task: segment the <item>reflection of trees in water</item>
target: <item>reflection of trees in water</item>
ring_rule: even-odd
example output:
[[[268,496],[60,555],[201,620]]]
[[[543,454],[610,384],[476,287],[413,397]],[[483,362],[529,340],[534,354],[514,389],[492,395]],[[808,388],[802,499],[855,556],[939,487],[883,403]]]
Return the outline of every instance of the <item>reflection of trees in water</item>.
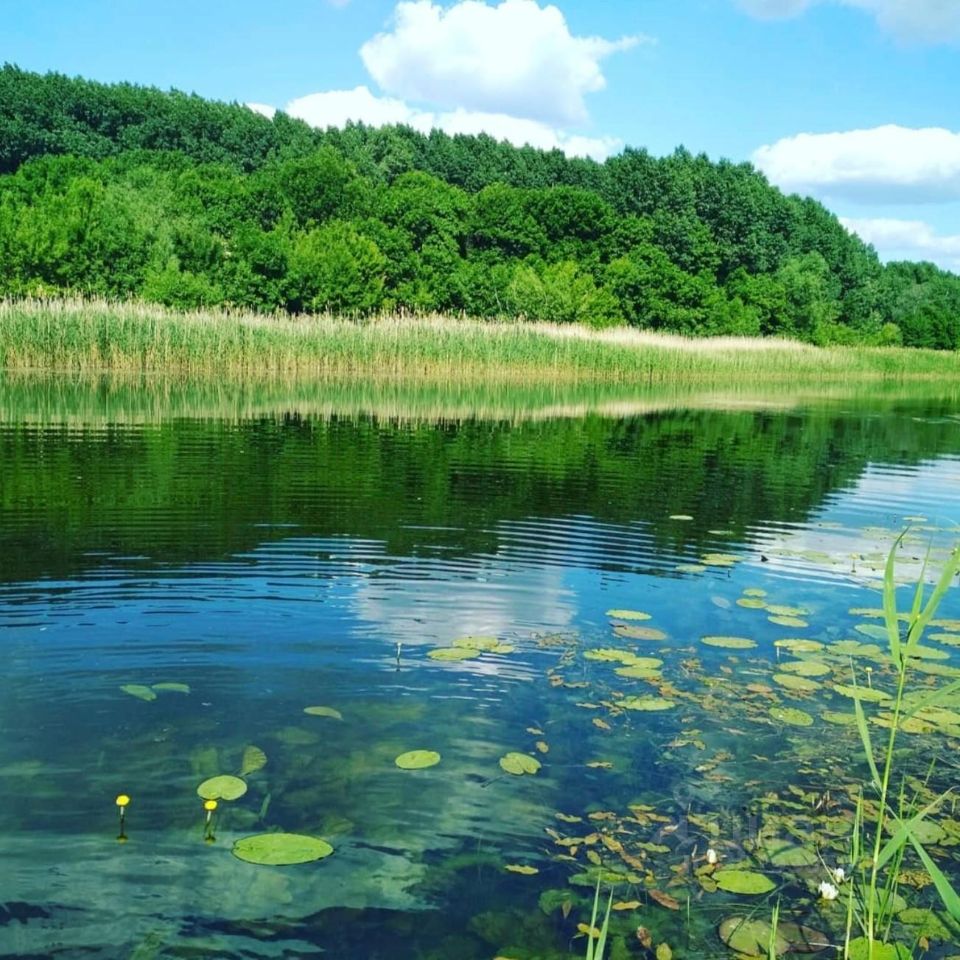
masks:
[[[496,552],[501,541],[498,525],[508,521],[578,516],[612,524],[647,523],[656,547],[695,550],[706,541],[709,530],[721,527],[738,535],[754,524],[803,521],[828,493],[853,482],[870,462],[912,463],[960,451],[957,423],[928,406],[922,410],[769,412],[680,411],[616,420],[596,417],[514,424],[472,421],[401,426],[362,418],[308,420],[293,416],[238,423],[185,421],[135,428],[7,427],[0,435],[0,569],[7,580],[66,574],[97,562],[83,553],[149,554],[150,562],[177,562],[222,557],[292,535],[303,537],[345,536],[383,542],[388,554],[407,556],[443,547],[448,556]],[[597,542],[593,555],[614,566],[625,561],[628,536]],[[667,519],[677,513],[693,515],[695,521],[680,526]]]

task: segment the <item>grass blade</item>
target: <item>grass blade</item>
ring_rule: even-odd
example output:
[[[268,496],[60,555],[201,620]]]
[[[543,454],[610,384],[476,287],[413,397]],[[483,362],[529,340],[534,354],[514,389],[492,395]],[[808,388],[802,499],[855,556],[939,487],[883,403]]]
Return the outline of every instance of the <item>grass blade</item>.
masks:
[[[875,761],[869,730],[863,709],[859,699],[854,698],[854,704],[857,727],[861,738],[875,789],[881,789],[881,777]],[[856,689],[856,680],[854,676],[854,686]]]
[[[878,869],[883,867],[898,850],[913,836],[912,832],[914,827],[918,825],[945,800],[952,791],[948,790],[935,799],[922,810],[906,821],[894,819],[898,826],[882,850],[878,858]]]
[[[907,642],[906,656],[909,656],[912,650],[918,646],[923,633],[929,622],[933,617],[944,595],[951,585],[953,579],[960,570],[960,547],[956,547],[952,552],[942,571],[936,586],[921,613],[911,624]]]
[[[906,529],[897,539],[891,549],[886,562],[883,587],[883,605],[884,617],[891,657],[898,668],[901,661],[900,638],[900,627],[898,617],[896,598],[895,567],[896,551],[901,544],[906,534]]]
[[[949,881],[932,859],[922,845],[915,837],[911,836],[910,838],[925,868],[932,879],[943,904],[952,918],[960,921],[960,897]]]

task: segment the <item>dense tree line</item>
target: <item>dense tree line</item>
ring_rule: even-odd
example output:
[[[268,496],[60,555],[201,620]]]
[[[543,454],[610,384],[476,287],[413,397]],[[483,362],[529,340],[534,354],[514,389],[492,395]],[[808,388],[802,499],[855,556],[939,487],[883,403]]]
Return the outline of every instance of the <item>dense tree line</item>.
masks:
[[[716,163],[681,149],[662,159],[632,148],[602,164],[472,136],[424,135],[403,127],[316,130],[279,112],[272,121],[246,108],[124,84],[108,85],[4,67],[0,72],[0,295],[67,291],[146,299],[180,307],[226,304],[262,310],[367,312],[403,308],[671,330],[699,334],[783,334],[818,342],[900,343],[944,349],[960,348],[960,279],[927,263],[881,265],[876,255],[815,200],[784,195],[748,164]]]

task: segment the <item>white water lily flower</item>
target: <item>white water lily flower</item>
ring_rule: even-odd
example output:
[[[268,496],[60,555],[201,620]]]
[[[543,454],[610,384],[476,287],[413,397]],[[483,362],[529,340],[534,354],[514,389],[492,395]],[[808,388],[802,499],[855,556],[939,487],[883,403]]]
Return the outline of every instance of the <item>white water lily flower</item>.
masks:
[[[842,867],[836,867],[832,872],[834,882],[838,885],[842,884],[846,879],[845,869]]]
[[[717,852],[714,848],[709,848],[706,852],[706,862],[711,865],[714,865],[718,863],[719,857]]]
[[[829,901],[837,899],[839,892],[837,886],[827,881],[822,881],[819,885],[818,892],[823,899]]]

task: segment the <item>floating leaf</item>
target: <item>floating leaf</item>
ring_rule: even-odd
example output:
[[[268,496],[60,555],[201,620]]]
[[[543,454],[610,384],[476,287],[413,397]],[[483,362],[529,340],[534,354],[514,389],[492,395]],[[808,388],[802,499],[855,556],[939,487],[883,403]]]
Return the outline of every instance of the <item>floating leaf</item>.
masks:
[[[634,666],[654,668],[662,665],[664,660],[651,657],[640,657],[630,651],[614,648],[594,648],[584,652],[584,658],[596,661],[621,663],[627,666]]]
[[[612,904],[612,911],[630,911],[638,909],[642,905],[640,900],[632,900],[630,901],[617,901]]]
[[[831,711],[822,711],[821,718],[827,722],[837,725],[846,726],[852,726],[856,724],[856,716],[851,713],[846,713]]]
[[[850,685],[834,684],[833,689],[835,692],[843,696],[868,702],[879,703],[887,701],[891,699],[891,695],[881,690],[861,685],[854,686]]]
[[[526,876],[531,876],[540,873],[539,869],[528,865],[508,864],[503,868],[507,871]]]
[[[773,865],[781,867],[802,867],[816,865],[819,861],[818,856],[814,850],[793,844],[788,841],[777,839],[769,842],[764,849]]]
[[[500,767],[507,773],[518,776],[526,774],[535,774],[540,770],[542,765],[540,761],[529,755],[517,752],[510,752],[499,760]]]
[[[761,588],[748,588],[743,591],[744,596],[755,598],[763,598],[767,596],[767,591]]]
[[[796,618],[808,614],[808,611],[803,608],[787,606],[783,605],[771,604],[767,608],[769,614],[777,616],[789,617]]]
[[[872,951],[870,942],[864,937],[859,937],[850,941],[848,955],[849,960],[909,960],[913,955],[912,951],[903,944],[891,943],[885,943],[874,940],[872,944]]]
[[[481,651],[477,649],[468,647],[447,647],[433,649],[426,655],[431,659],[436,661],[447,662],[461,661],[476,658],[481,655]]]
[[[491,651],[498,647],[501,641],[497,637],[491,636],[465,636],[454,640],[452,646],[458,648],[471,649],[483,651]]]
[[[129,695],[147,702],[157,700],[157,694],[148,686],[137,684],[127,684],[121,686],[120,689]]]
[[[674,708],[677,704],[673,701],[664,698],[652,697],[644,697],[630,696],[616,702],[616,706],[622,709],[637,711],[661,711]]]
[[[707,645],[727,649],[733,649],[742,650],[755,648],[757,644],[754,640],[747,638],[728,636],[705,636],[701,638],[701,642]]]
[[[267,757],[263,750],[254,745],[248,745],[244,750],[242,755],[240,775],[245,776],[261,769],[267,764]]]
[[[246,837],[238,840],[233,844],[232,852],[237,858],[250,863],[261,865],[290,865],[310,862],[326,858],[334,852],[333,847],[324,840],[310,836],[286,833],[267,833]]]
[[[747,609],[764,609],[768,606],[765,601],[761,599],[748,597],[742,597],[737,599],[736,604],[741,607]]]
[[[681,563],[675,566],[676,572],[691,574],[698,574],[706,572],[706,566],[702,564]]]
[[[629,639],[637,639],[657,641],[661,641],[667,639],[667,634],[661,630],[649,627],[634,626],[628,625],[622,625],[614,628],[614,633],[618,636]]]
[[[233,775],[218,775],[202,782],[197,789],[197,794],[204,800],[225,800],[230,801],[238,799],[247,792],[247,785],[245,781]]]
[[[792,673],[804,677],[810,677],[821,676],[830,673],[831,669],[828,665],[818,661],[806,660],[801,660],[780,664],[779,669],[785,673]]]
[[[814,721],[812,716],[804,711],[799,709],[779,706],[770,707],[769,713],[772,718],[780,722],[790,725],[805,727],[811,726]]]
[[[759,895],[775,889],[776,885],[773,880],[763,874],[753,871],[723,868],[713,873],[712,878],[720,889],[733,893],[751,895]]]
[[[341,720],[343,719],[342,714],[334,708],[327,706],[309,706],[304,709],[304,713],[314,716],[326,717]]]
[[[809,692],[822,688],[822,684],[806,677],[793,674],[778,673],[774,675],[772,679],[781,686],[794,691]]]
[[[191,689],[188,684],[176,682],[161,682],[152,685],[152,689],[156,691],[175,692],[186,694],[190,693]]]
[[[871,624],[857,624],[854,628],[857,632],[876,640],[887,641],[888,637],[886,627],[878,624]]]
[[[694,520],[693,516],[685,514],[674,514],[669,516],[669,519],[676,521],[681,521],[688,522]]]
[[[676,911],[680,909],[680,903],[671,895],[656,889],[649,889],[647,892],[650,898],[665,908]]]
[[[631,665],[622,667],[616,669],[615,673],[619,676],[631,679],[656,680],[660,678],[661,674],[657,668]]]
[[[809,626],[809,622],[797,617],[773,615],[768,617],[769,622],[783,626],[787,626],[795,628],[804,628]]]
[[[641,611],[625,609],[612,609],[606,611],[606,616],[615,619],[621,620],[644,621],[652,619],[651,615]]]
[[[775,933],[768,919],[733,916],[723,919],[718,928],[718,934],[725,945],[739,955],[745,957],[768,957],[772,933],[775,954],[780,955],[788,952],[807,953],[816,953],[831,946],[831,940],[827,935],[813,929],[790,922],[779,921]]]
[[[395,762],[396,766],[405,770],[413,770],[431,767],[439,763],[441,759],[441,755],[435,751],[425,750],[416,750],[406,752],[396,757]]]
[[[802,638],[788,638],[775,641],[774,645],[779,648],[783,649],[787,649],[795,653],[813,653],[818,652],[824,649],[824,644],[818,641]]]

